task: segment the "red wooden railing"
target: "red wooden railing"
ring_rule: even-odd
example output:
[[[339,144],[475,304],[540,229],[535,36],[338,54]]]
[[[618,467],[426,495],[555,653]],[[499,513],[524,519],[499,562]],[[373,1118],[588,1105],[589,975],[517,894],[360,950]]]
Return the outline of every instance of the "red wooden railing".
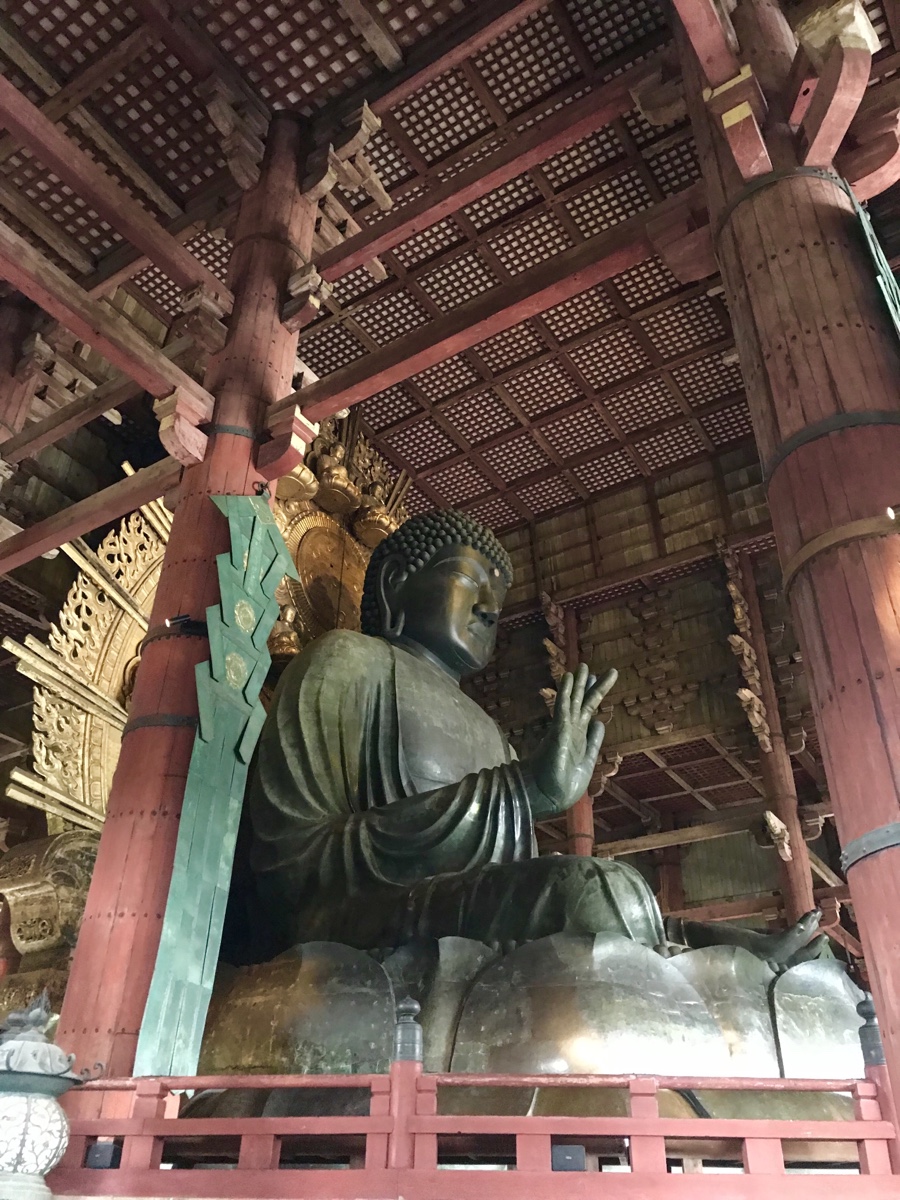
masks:
[[[395,1062],[386,1076],[267,1076],[105,1080],[86,1085],[112,1113],[89,1119],[74,1117],[68,1153],[48,1179],[53,1195],[267,1200],[289,1197],[322,1200],[559,1200],[600,1197],[604,1200],[723,1200],[772,1200],[773,1183],[779,1200],[818,1200],[829,1193],[839,1200],[895,1200],[900,1194],[900,1151],[882,1067],[871,1068],[865,1080],[701,1079],[612,1076],[509,1076],[424,1074],[416,1062]],[[369,1092],[369,1115],[177,1119],[178,1091],[208,1089],[358,1088]],[[672,1118],[659,1115],[658,1092],[673,1088],[741,1092],[841,1093],[853,1097],[853,1120]],[[577,1116],[443,1115],[438,1112],[442,1089],[473,1089],[481,1112],[497,1088],[621,1089],[628,1097],[628,1116]],[[585,1145],[591,1170],[576,1173],[552,1170],[552,1145]],[[122,1156],[118,1168],[97,1170],[83,1166],[91,1142],[117,1140]],[[840,1176],[823,1179],[823,1172],[836,1170]]]

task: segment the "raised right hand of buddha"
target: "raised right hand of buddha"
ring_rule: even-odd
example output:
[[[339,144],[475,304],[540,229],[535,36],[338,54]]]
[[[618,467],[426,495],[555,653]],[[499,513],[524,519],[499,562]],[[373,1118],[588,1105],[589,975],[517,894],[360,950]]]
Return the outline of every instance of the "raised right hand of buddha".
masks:
[[[567,810],[584,793],[592,775],[605,733],[605,725],[595,718],[600,703],[616,682],[619,673],[614,669],[608,670],[599,680],[589,673],[589,668],[582,662],[574,674],[567,673],[563,676],[557,694],[552,722],[549,732],[526,765],[538,789],[556,812]],[[538,803],[532,805],[534,815],[541,816],[542,800],[538,798]]]

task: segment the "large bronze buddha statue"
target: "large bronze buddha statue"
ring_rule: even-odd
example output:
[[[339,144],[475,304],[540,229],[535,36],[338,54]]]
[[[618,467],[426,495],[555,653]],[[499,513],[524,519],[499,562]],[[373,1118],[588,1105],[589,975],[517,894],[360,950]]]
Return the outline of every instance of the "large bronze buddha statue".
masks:
[[[460,677],[484,668],[493,654],[500,611],[512,577],[510,559],[491,531],[455,511],[413,517],[378,546],[368,566],[362,608],[362,632],[335,630],[312,643],[286,668],[260,741],[248,802],[253,834],[251,861],[263,923],[274,932],[276,951],[300,942],[329,941],[367,950],[387,950],[416,940],[458,936],[503,948],[556,934],[618,934],[648,947],[732,945],[781,966],[799,953],[815,931],[819,915],[810,914],[784,934],[769,936],[723,924],[665,923],[648,884],[636,870],[616,860],[537,855],[532,822],[562,813],[584,793],[605,735],[596,710],[617,679],[615,669],[596,679],[584,664],[562,680],[550,729],[542,742],[519,760],[495,722],[460,690]]]

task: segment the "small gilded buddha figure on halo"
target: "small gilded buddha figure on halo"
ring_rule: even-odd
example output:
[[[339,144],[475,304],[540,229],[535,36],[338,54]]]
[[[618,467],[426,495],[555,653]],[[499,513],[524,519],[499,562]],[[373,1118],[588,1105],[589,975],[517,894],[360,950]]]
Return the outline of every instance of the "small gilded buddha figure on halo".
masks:
[[[617,860],[537,854],[533,823],[565,812],[586,790],[606,731],[596,712],[618,677],[614,669],[596,678],[584,664],[562,678],[550,727],[542,741],[520,760],[495,722],[459,688],[462,676],[484,669],[493,654],[501,608],[512,579],[511,560],[492,532],[467,516],[449,510],[411,518],[376,547],[367,568],[360,631],[334,630],[307,646],[283,673],[263,732],[248,799],[252,833],[251,861],[260,913],[279,950],[314,940],[339,942],[362,949],[387,950],[415,939],[460,936],[502,947],[557,934],[618,934],[668,954],[676,946],[738,945],[778,967],[819,953],[827,940],[814,936],[820,914],[810,913],[785,933],[769,935],[734,926],[663,919],[651,889],[637,870]]]

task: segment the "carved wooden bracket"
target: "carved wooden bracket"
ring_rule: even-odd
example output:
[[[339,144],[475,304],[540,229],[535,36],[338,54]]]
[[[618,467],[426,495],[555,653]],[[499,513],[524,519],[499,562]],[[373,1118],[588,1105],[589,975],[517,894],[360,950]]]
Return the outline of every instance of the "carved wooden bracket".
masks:
[[[324,281],[312,264],[307,264],[291,275],[288,281],[287,289],[290,297],[282,308],[282,322],[290,332],[297,332],[317,317],[323,304],[332,293],[332,285]]]
[[[257,471],[267,480],[278,479],[288,474],[302,462],[307,447],[318,434],[319,427],[308,420],[303,414],[300,405],[273,413],[269,422],[270,439],[259,446],[256,458]]]
[[[222,137],[222,147],[230,172],[242,190],[248,190],[258,182],[264,149],[264,138],[267,126],[266,118],[244,100],[236,95],[224,80],[213,76],[199,86],[198,90],[206,105],[211,121]]]
[[[178,387],[169,396],[158,398],[154,403],[154,412],[159,421],[161,442],[171,456],[184,465],[191,465],[202,462],[205,456],[208,440],[206,435],[197,427],[212,418],[213,406],[209,397],[199,395],[184,387]]]
[[[191,336],[195,343],[209,354],[215,354],[222,350],[227,338],[227,329],[222,319],[226,314],[227,310],[218,294],[214,294],[204,284],[184,293],[180,300],[181,311],[186,317],[183,323],[183,330]]]

